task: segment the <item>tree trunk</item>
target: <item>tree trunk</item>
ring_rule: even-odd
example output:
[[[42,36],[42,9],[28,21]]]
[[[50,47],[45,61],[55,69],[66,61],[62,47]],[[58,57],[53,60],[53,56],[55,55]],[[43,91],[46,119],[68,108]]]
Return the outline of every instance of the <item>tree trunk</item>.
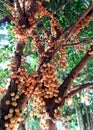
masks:
[[[5,130],[5,128],[4,124],[0,118],[0,130]]]
[[[53,122],[53,121],[49,119],[48,121],[47,119],[47,121],[49,125],[49,129],[47,130],[57,130],[56,122]]]
[[[76,106],[76,113],[78,126],[78,130],[85,130],[84,120],[83,119],[81,109],[79,106]]]
[[[56,125],[57,123],[57,130],[68,130],[68,126],[64,123],[61,122],[63,121],[57,121]]]
[[[20,130],[26,130],[25,124],[21,124],[19,128],[17,129]]]
[[[39,130],[43,130],[43,128],[39,127]]]
[[[90,119],[89,118],[88,109],[86,105],[84,104],[85,109],[86,113],[87,122],[88,126],[88,130],[91,130]]]
[[[78,130],[81,130],[80,119],[79,115],[78,106],[76,106],[76,114],[77,118]]]
[[[25,122],[25,126],[26,130],[30,130],[29,126],[30,128],[30,126],[29,122],[30,124],[28,117]]]
[[[49,118],[46,122],[46,123],[48,126],[48,128],[46,128],[42,126],[39,127],[39,130],[57,130],[56,121],[55,123],[50,119]]]
[[[90,115],[90,120],[91,130],[93,130],[93,115],[91,113]]]
[[[82,113],[80,106],[79,108],[81,120],[81,126],[82,130],[87,130],[85,128],[84,119]]]

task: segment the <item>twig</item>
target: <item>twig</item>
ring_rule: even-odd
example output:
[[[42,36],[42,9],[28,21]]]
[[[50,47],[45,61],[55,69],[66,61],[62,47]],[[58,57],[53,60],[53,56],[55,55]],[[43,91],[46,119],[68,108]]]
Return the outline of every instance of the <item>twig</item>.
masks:
[[[1,20],[0,19],[0,24],[2,24],[6,22],[10,23],[12,19],[13,20],[15,19],[10,15],[8,15],[6,16]]]
[[[25,16],[25,2],[27,1],[23,0],[23,13]]]
[[[6,2],[11,6],[13,7],[14,6],[12,2],[11,4],[9,0]]]
[[[52,12],[55,13],[61,9],[69,3],[69,0],[67,0],[67,2],[63,5],[57,8],[56,11]]]
[[[18,130],[19,130],[22,125],[23,124],[24,124],[30,114],[31,110],[32,110],[36,107],[35,106],[31,108],[27,113],[24,119],[20,124],[18,128]]]
[[[77,43],[67,44],[63,45],[63,47],[67,47],[80,45],[85,45],[89,43],[89,41],[90,43],[92,39],[87,39],[82,41],[81,41]]]
[[[18,11],[20,18],[21,19],[23,19],[23,15],[22,10],[20,4],[18,0],[15,0]]]
[[[4,13],[7,13],[2,9],[0,7],[0,11]]]
[[[8,2],[6,2],[2,0],[0,0],[0,2],[1,2],[5,5],[9,7],[10,6],[12,6],[12,4]]]

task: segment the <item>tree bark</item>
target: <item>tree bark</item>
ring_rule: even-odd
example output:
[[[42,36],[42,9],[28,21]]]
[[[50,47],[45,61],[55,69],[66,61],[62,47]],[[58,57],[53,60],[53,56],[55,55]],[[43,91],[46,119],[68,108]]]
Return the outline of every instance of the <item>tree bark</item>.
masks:
[[[56,122],[53,122],[53,121],[49,119],[48,121],[47,119],[47,121],[49,125],[49,129],[47,130],[57,130]]]
[[[77,118],[78,130],[81,130],[80,121],[79,113],[78,108],[78,106],[76,106],[76,114]]]
[[[85,130],[85,126],[84,121],[82,114],[81,108],[79,107],[80,114],[81,120],[81,126],[82,130]]]
[[[5,130],[6,129],[4,125],[6,121],[5,122],[4,116],[8,114],[9,113],[10,105],[8,105],[6,104],[6,100],[10,100],[11,102],[11,98],[12,98],[10,94],[11,94],[11,92],[17,93],[15,92],[17,92],[17,88],[16,77],[15,79],[11,79],[10,86],[9,84],[8,90],[4,97],[2,98],[0,108],[0,128],[1,126],[0,130]],[[20,41],[17,45],[17,48],[15,52],[15,57],[14,55],[15,59],[15,68],[12,68],[12,72],[15,73],[15,71],[17,71],[21,64],[21,57],[23,53],[23,48],[24,50],[25,43]]]
[[[57,125],[52,122],[50,122],[49,125],[49,130],[57,130],[56,126]]]
[[[26,130],[25,124],[21,124],[19,128],[17,129],[20,130]]]
[[[0,130],[5,130],[4,122],[0,119]]]
[[[80,106],[78,106],[80,105],[76,106],[76,110],[77,120],[78,126],[78,130],[85,130],[85,126],[84,121],[81,110]]]
[[[87,122],[88,128],[88,130],[91,130],[90,119],[89,118],[88,109],[86,105],[84,104],[85,109],[86,113]]]
[[[74,86],[74,88],[77,88],[68,93],[65,97],[69,98],[76,95],[78,93],[85,89],[93,89],[93,81],[92,83],[88,83],[80,85]]]
[[[90,115],[90,124],[91,130],[93,129],[93,115],[91,113]]]
[[[87,53],[81,60],[72,70],[70,74],[69,74],[67,78],[65,78],[64,82],[60,85],[59,96],[59,97],[63,97],[63,96],[65,93],[67,89],[67,88],[71,86],[71,84],[78,75],[80,71],[81,71],[91,58],[92,56]]]
[[[84,120],[83,119],[81,109],[79,105],[77,107],[76,105],[76,110],[77,120],[78,126],[78,130],[85,130]]]

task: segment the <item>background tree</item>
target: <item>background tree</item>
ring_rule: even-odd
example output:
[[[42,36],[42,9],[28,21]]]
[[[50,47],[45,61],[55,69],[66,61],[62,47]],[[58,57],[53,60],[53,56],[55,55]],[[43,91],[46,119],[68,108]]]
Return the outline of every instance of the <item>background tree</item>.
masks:
[[[32,123],[36,119],[36,128],[37,130],[39,119],[41,128],[52,130],[56,130],[57,128],[56,123],[58,120],[62,120],[64,129],[76,129],[75,126],[78,122],[78,129],[83,130],[89,129],[90,130],[92,129],[92,121],[93,117],[89,115],[92,113],[91,105],[92,101],[90,99],[92,95],[93,83],[92,79],[93,73],[92,65],[93,61],[92,57],[93,55],[93,48],[92,39],[93,29],[92,31],[93,23],[93,12],[92,14],[93,6],[92,1],[89,0],[85,1],[78,0],[72,1],[70,0],[66,1],[56,0],[58,1],[50,0],[34,0],[17,0],[13,1],[7,0],[1,1],[0,2],[0,11],[1,19],[0,24],[2,29],[6,27],[8,31],[8,35],[1,35],[1,37],[10,41],[10,43],[4,44],[1,46],[0,50],[2,53],[0,55],[0,62],[4,65],[5,60],[9,62],[9,56],[11,59],[11,64],[9,64],[10,70],[3,66],[0,71],[1,85],[6,87],[0,87],[1,96],[0,113],[0,130],[10,130],[17,129],[22,130],[29,129],[30,125],[34,130],[35,128]],[[8,78],[8,76],[11,77],[7,81],[7,85],[5,85],[4,80]],[[11,54],[14,50],[14,55],[11,57]],[[31,121],[31,125],[27,124]],[[89,108],[85,105],[90,105]],[[74,126],[70,126],[74,123]],[[32,114],[33,118],[30,116]],[[70,122],[70,125],[67,123]]]

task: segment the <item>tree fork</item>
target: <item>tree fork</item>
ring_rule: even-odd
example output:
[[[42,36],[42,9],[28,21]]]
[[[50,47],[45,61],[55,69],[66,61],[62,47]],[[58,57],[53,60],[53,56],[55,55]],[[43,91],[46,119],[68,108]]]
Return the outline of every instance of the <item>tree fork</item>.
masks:
[[[51,49],[52,51],[52,48],[49,49],[46,53],[46,55],[48,55],[47,59],[46,57],[42,59],[42,60],[39,66],[37,71],[39,72],[41,67],[44,65],[42,64],[45,64],[51,61],[51,58],[52,60],[55,54],[56,53],[57,53],[60,48],[64,46],[65,46],[66,43],[70,38],[73,34],[75,30],[76,29],[78,24],[83,20],[81,19],[84,19],[87,14],[93,9],[93,4],[91,4],[82,15],[78,17],[78,18],[75,22],[73,26],[71,27],[70,31],[67,35],[66,37],[65,35],[65,38],[61,40],[60,39],[60,43],[56,48],[55,50],[54,48],[54,51],[50,53],[49,53]]]
[[[59,104],[53,103],[53,107],[52,105],[54,111],[58,106],[63,106],[66,98],[68,97],[66,94],[67,89],[71,86],[71,84],[77,76],[79,73],[88,62],[92,57],[92,55],[90,55],[87,53],[76,66],[72,69],[71,73],[67,76],[68,77],[64,79],[64,81],[60,86],[58,97],[61,97],[62,99],[60,103]],[[71,96],[72,96],[78,92],[76,91],[81,91],[82,89],[81,90],[82,86],[81,88],[76,89],[78,90],[73,90],[73,92],[68,94],[70,95]],[[85,88],[87,88],[85,87],[91,84],[88,84],[85,86],[83,86],[83,90]],[[55,99],[55,98],[52,99],[54,103]],[[51,113],[50,114],[51,116]],[[53,115],[52,116],[53,118]]]

